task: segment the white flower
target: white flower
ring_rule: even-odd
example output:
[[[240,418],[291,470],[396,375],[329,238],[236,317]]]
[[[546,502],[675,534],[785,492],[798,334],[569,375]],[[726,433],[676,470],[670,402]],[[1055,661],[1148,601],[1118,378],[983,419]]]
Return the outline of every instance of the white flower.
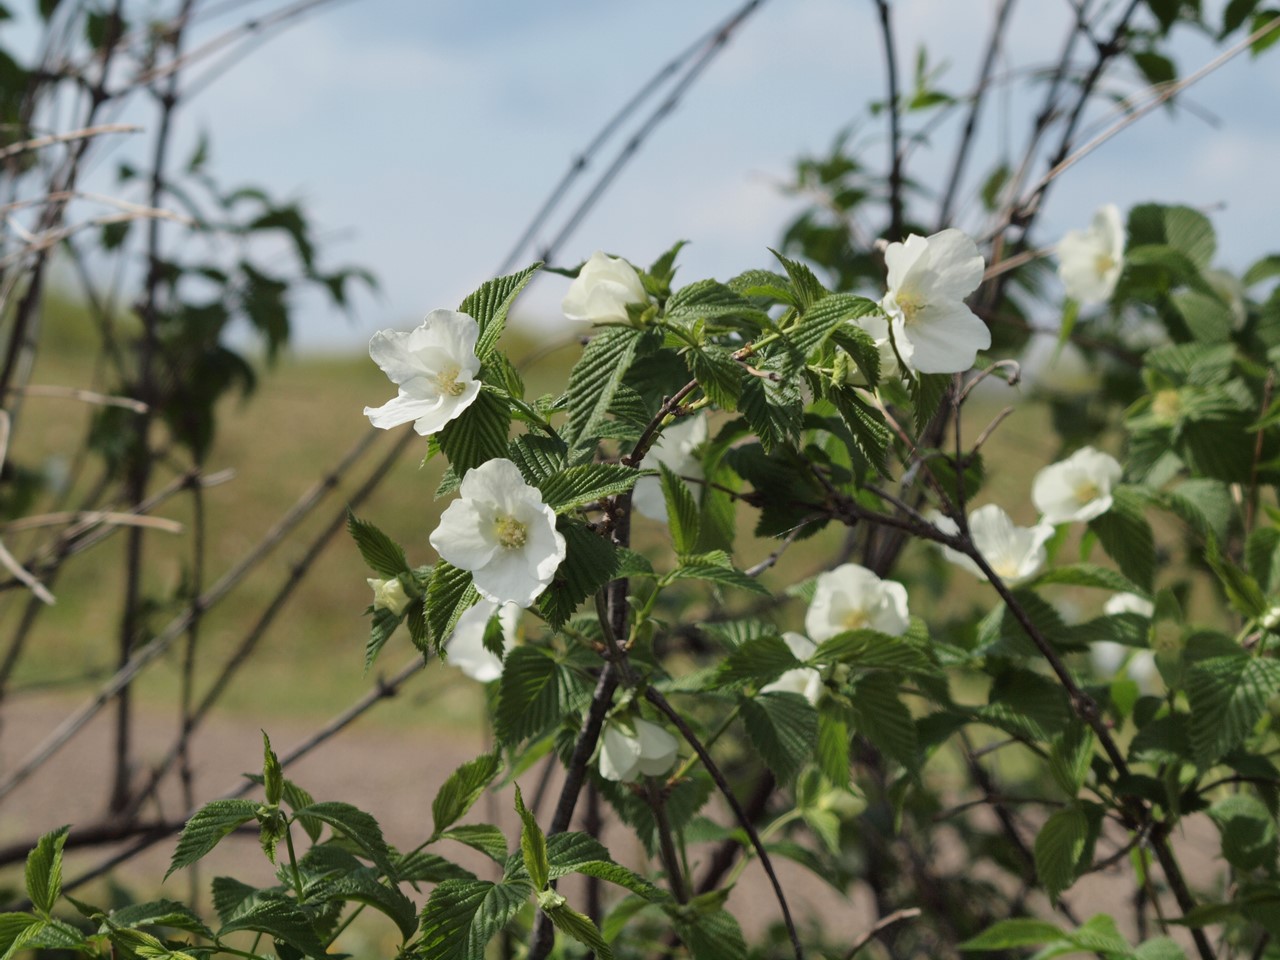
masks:
[[[629,318],[626,308],[628,304],[648,304],[648,296],[635,269],[625,259],[609,257],[598,250],[583,265],[578,276],[571,284],[562,304],[563,312],[568,319],[594,323],[627,322]]]
[[[1087,446],[1078,450],[1065,460],[1041,469],[1035,476],[1032,487],[1032,500],[1042,515],[1042,522],[1055,525],[1068,522],[1092,520],[1108,511],[1113,504],[1112,489],[1122,475],[1121,465],[1112,456]]]
[[[973,511],[968,518],[969,529],[975,547],[998,577],[1010,584],[1015,584],[1036,574],[1046,561],[1046,543],[1054,533],[1053,526],[1041,523],[1029,528],[1016,526],[1006,512],[997,505],[988,504]],[[944,546],[942,550],[947,559],[985,580],[985,575],[975,562],[965,554]],[[935,514],[932,522],[943,532],[954,535],[958,533],[958,527],[951,518]]]
[[[1155,680],[1158,674],[1153,651],[1145,649],[1136,649],[1110,641],[1095,641],[1090,648],[1090,661],[1096,673],[1102,677],[1113,677],[1123,665],[1128,677],[1134,681],[1143,693],[1152,693],[1156,687]]]
[[[607,780],[618,782],[632,782],[640,776],[660,776],[670,770],[678,756],[678,741],[660,725],[638,718],[629,721],[629,728],[620,721],[612,721],[606,724],[603,732],[599,757],[599,773]]]
[[[902,635],[909,627],[906,587],[897,582],[881,580],[874,572],[855,564],[845,564],[818,575],[815,594],[806,614],[805,623],[806,633],[817,644],[848,630],[870,629],[894,636]]]
[[[445,644],[447,664],[458,668],[467,676],[480,682],[487,682],[500,678],[503,668],[503,659],[484,646],[484,638],[490,621],[496,610],[503,638],[503,657],[514,645],[521,610],[515,603],[506,603],[500,606],[488,600],[481,599],[461,615]]]
[[[816,705],[823,688],[821,672],[813,667],[799,667],[784,672],[776,680],[761,688],[761,693],[776,692],[788,692],[800,694],[812,705]],[[817,646],[812,640],[798,633],[792,632],[784,632],[782,638],[797,659],[806,660],[812,656]]]
[[[704,476],[701,460],[696,451],[707,440],[708,430],[706,414],[702,413],[677,420],[666,427],[640,463],[640,469],[656,469],[661,463],[680,476],[701,480]],[[634,509],[650,519],[665,521],[668,515],[659,477],[647,476],[639,479],[633,488],[632,503]]]
[[[1125,231],[1118,208],[1113,204],[1108,204],[1097,210],[1089,229],[1068,231],[1058,245],[1059,275],[1064,285],[1067,296],[1084,305],[1106,302],[1111,298],[1123,267],[1125,246]]]
[[[472,573],[474,586],[483,597],[495,603],[511,602],[526,608],[546,589],[566,554],[565,540],[555,527],[555,512],[543,503],[540,492],[526,483],[515,465],[507,459],[493,459],[467,472],[460,484],[461,499],[450,503],[428,540],[442,558],[454,566]]]
[[[954,373],[972,368],[977,351],[990,347],[990,332],[984,323],[963,302],[983,281],[984,261],[972,239],[957,229],[948,229],[927,238],[912,234],[905,243],[890,243],[885,253],[888,291],[880,304],[892,322],[893,335],[903,362],[920,373]]]
[[[419,327],[409,332],[386,330],[376,332],[369,343],[370,356],[398,388],[398,395],[380,407],[363,409],[374,427],[388,429],[413,420],[416,433],[425,436],[436,433],[474,402],[482,386],[476,377],[481,365],[475,353],[479,330],[477,322],[468,315],[447,310],[433,310]]]
[[[398,577],[385,580],[368,578],[367,582],[372,589],[374,594],[372,604],[375,609],[386,609],[398,617],[408,604],[410,599]]]
[[[1102,609],[1106,615],[1114,615],[1128,613],[1136,614],[1150,619],[1154,613],[1154,603],[1134,593],[1118,593],[1109,598]]]

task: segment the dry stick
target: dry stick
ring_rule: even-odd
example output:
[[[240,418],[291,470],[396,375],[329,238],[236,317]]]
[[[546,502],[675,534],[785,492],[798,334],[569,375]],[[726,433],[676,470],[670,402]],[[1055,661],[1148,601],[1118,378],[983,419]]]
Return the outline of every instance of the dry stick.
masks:
[[[891,215],[890,240],[901,240],[904,226],[903,183],[899,104],[899,96],[895,46],[891,16],[888,0],[875,0],[878,11],[880,27],[886,62],[890,159],[889,186],[889,198]]]
[[[585,171],[594,156],[628,117],[633,113],[692,57],[733,24],[740,12],[701,36],[662,67],[609,119],[591,141],[575,157],[561,179],[552,190],[517,240],[497,271],[498,276],[505,274],[515,267],[518,257],[550,217],[577,178]]]
[[[7,795],[59,750],[148,665],[160,657],[185,632],[197,605],[192,605],[174,620],[124,666],[83,706],[64,720],[0,785],[0,799]],[[253,547],[199,599],[198,605],[204,612],[224,598],[316,505],[337,483],[342,474],[359,459],[378,436],[378,431],[371,429],[345,456],[336,468],[310,488],[257,544]]]
[[[739,824],[747,834],[769,879],[780,907],[797,960],[803,960],[804,953],[783,890],[774,870],[771,860],[752,821],[746,814],[723,774],[693,730],[663,696],[653,686],[645,690],[645,698],[669,719],[693,749],[731,808]]]
[[[10,145],[0,150],[0,162],[29,151],[39,150],[51,145],[80,140],[84,140],[108,134],[141,132],[144,128],[134,124],[112,123],[99,125],[78,130],[38,137]]]
[[[955,153],[949,179],[942,198],[936,229],[940,231],[949,226],[954,200],[967,163],[990,78],[1013,5],[1015,0],[1001,0],[989,38],[974,95],[965,123],[960,141]]]
[[[17,393],[30,397],[45,397],[73,399],[95,405],[119,407],[141,414],[147,412],[147,405],[132,398],[108,395],[89,390],[51,385],[28,385],[11,388],[10,392]]]
[[[51,526],[71,524],[102,524],[120,526],[141,526],[172,534],[180,534],[184,528],[180,522],[165,518],[145,516],[112,511],[65,511],[35,515],[10,522],[0,527],[0,535]]]
[[[365,713],[382,701],[396,695],[405,682],[424,669],[425,660],[419,656],[406,664],[392,678],[385,680],[380,678],[373,689],[289,751],[280,755],[281,766],[285,769],[340,732]],[[71,891],[109,872],[177,830],[173,828],[162,833],[145,836],[129,847],[112,855],[84,873],[66,882],[63,891]],[[222,793],[219,798],[232,798],[244,796],[257,785],[251,780],[239,780],[237,785]],[[187,813],[188,820],[196,811],[192,810]]]
[[[854,942],[845,954],[845,960],[850,960],[873,939],[890,927],[905,920],[917,918],[922,912],[919,907],[911,907],[897,910],[881,918]]]
[[[551,262],[559,248],[577,227],[652,132],[678,105],[683,96],[719,53],[725,48],[732,33],[766,0],[750,0],[725,22],[701,55],[673,87],[668,96],[658,105],[621,150],[540,255],[539,259]]]
[[[263,610],[258,619],[244,636],[200,701],[187,715],[182,731],[161,761],[153,766],[146,786],[138,792],[128,811],[134,815],[141,803],[156,790],[159,782],[176,761],[183,758],[189,739],[224,694],[235,674],[248,660],[295,590],[336,534],[345,528],[348,509],[359,506],[373,493],[417,435],[412,431],[403,431],[397,442],[376,466],[364,482],[311,542],[298,560],[293,563],[285,580]],[[198,606],[198,600],[193,602],[193,609]]]

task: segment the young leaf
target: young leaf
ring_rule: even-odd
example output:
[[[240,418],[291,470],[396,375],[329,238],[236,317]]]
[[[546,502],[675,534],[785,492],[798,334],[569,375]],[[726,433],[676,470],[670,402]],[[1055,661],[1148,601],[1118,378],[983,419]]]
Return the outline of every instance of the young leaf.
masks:
[[[518,784],[515,788],[515,805],[522,822],[520,845],[524,865],[536,891],[542,891],[547,887],[549,879],[549,869],[547,839],[532,813],[526,808]]]
[[[542,494],[543,502],[559,513],[564,513],[583,505],[597,502],[632,489],[640,477],[650,475],[650,471],[642,471],[616,464],[584,464],[567,468],[545,479],[537,484]]]
[[[308,957],[318,958],[326,956],[326,948],[307,913],[291,901],[282,899],[266,899],[253,904],[222,927],[218,932],[219,939],[236,931],[246,930],[264,933],[299,950]]]
[[[1064,939],[1064,931],[1052,923],[1028,917],[1019,917],[997,922],[977,936],[959,945],[961,951],[1000,951],[1051,943]]]
[[[788,276],[801,309],[805,311],[828,294],[828,292],[809,267],[804,264],[786,257],[774,249],[769,250],[782,265]]]
[[[603,423],[616,393],[640,346],[641,332],[631,327],[611,327],[598,332],[588,343],[581,357],[571,371],[566,395],[569,409],[569,421],[564,432],[566,437],[574,442],[592,436],[594,431]]]
[[[606,538],[594,532],[582,522],[562,517],[557,527],[566,540],[566,557],[557,570],[551,584],[538,599],[538,610],[554,630],[558,629],[570,618],[581,602],[593,594],[616,575],[619,561],[617,548]]]
[[[1113,492],[1113,504],[1107,512],[1089,522],[1089,530],[1097,536],[1104,549],[1120,568],[1121,572],[1144,592],[1150,592],[1153,586],[1156,561],[1154,539],[1150,525],[1143,514],[1142,499],[1137,493],[1126,487],[1117,487]]]
[[[1221,833],[1223,857],[1236,869],[1246,871],[1262,868],[1275,863],[1277,854],[1277,834],[1275,822],[1269,810],[1258,798],[1249,794],[1234,794],[1217,801],[1207,812]]]
[[[452,566],[443,560],[433,568],[432,576],[427,588],[425,600],[425,616],[428,632],[433,649],[439,650],[448,638],[462,613],[476,602],[478,595],[473,586],[471,573]]]
[[[476,346],[476,356],[484,362],[493,351],[503,331],[512,304],[540,266],[538,262],[516,273],[487,281],[477,290],[465,298],[459,306],[459,312],[469,315],[478,322],[480,332]]]
[[[788,670],[802,666],[783,639],[774,633],[750,639],[729,653],[716,672],[716,683],[729,684],[748,682],[762,685],[769,683]]]
[[[444,783],[434,799],[432,807],[433,819],[433,836],[438,836],[468,812],[476,801],[501,770],[501,759],[497,753],[489,753],[464,763]]]
[[[780,782],[789,783],[799,770],[811,757],[817,740],[817,712],[802,696],[792,693],[772,692],[759,695],[753,699],[743,699],[740,704],[741,713],[748,736],[763,760]]]
[[[1193,758],[1199,769],[1206,770],[1244,741],[1262,715],[1270,698],[1280,689],[1280,662],[1253,658],[1241,651],[1237,654],[1211,657],[1191,664],[1187,673],[1190,734]]]
[[[208,853],[226,836],[243,824],[256,818],[258,803],[245,799],[219,799],[206,804],[189,819],[181,834],[165,878],[177,870],[196,862]]]
[[[714,555],[696,555],[683,558],[681,565],[664,577],[664,582],[669,583],[680,580],[697,579],[737,588],[761,595],[769,595],[768,589],[755,579],[726,563],[715,562]]]
[[[487,944],[515,915],[527,900],[531,891],[527,882],[510,881],[497,884],[487,881],[446,880],[436,886],[422,914],[420,929],[421,936],[416,954],[424,960],[483,960]]]
[[[471,469],[489,460],[506,457],[511,417],[509,402],[487,389],[482,389],[473,402],[455,419],[449,422],[438,435],[440,446],[457,475],[461,478]]]
[[[263,736],[264,756],[264,763],[263,780],[265,795],[268,804],[278,805],[282,799],[284,788],[284,779],[282,770],[279,760],[271,746],[269,738],[265,731],[261,731]]]
[[[664,463],[659,463],[662,489],[667,508],[668,523],[676,553],[681,556],[691,553],[695,548],[698,540],[700,520],[696,501],[683,480]]]
[[[506,837],[499,828],[490,824],[467,824],[450,829],[441,834],[441,839],[450,839],[472,848],[489,857],[499,864],[504,864],[508,856]]]
[[[524,645],[515,647],[508,655],[498,689],[498,700],[495,712],[495,731],[502,744],[514,744],[544,731],[557,722],[569,710],[572,693],[571,680],[566,670],[550,655],[538,647]]]
[[[561,897],[556,896],[559,902],[549,903],[543,908],[555,928],[585,946],[602,960],[612,960],[613,955],[610,947],[593,921],[588,917],[571,909]]]
[[[402,547],[370,522],[358,518],[348,510],[347,517],[347,526],[365,561],[370,568],[385,578],[393,578],[402,573],[412,574]]]
[[[373,816],[347,803],[328,801],[313,804],[298,811],[296,815],[300,818],[306,816],[327,824],[337,832],[347,837],[390,879],[395,879],[395,870],[390,851],[383,838],[380,827]]]
[[[915,723],[908,709],[898,696],[896,684],[871,675],[859,682],[851,697],[855,729],[879,749],[910,770],[914,770],[919,762],[918,738]]]
[[[36,845],[27,856],[25,874],[27,894],[36,910],[44,917],[48,917],[61,893],[62,883],[62,853],[70,828],[65,826],[40,836]]]
[[[1038,878],[1049,897],[1054,900],[1075,881],[1081,856],[1084,851],[1089,831],[1088,821],[1083,811],[1074,805],[1058,811],[1048,819],[1037,835],[1034,846],[1034,856]]]
[[[833,332],[848,322],[881,311],[878,304],[866,298],[849,294],[829,294],[808,307],[798,322],[786,330],[787,339],[806,361],[812,361],[827,342]]]
[[[309,898],[340,905],[346,902],[354,902],[366,905],[384,914],[395,923],[406,940],[413,935],[417,927],[417,912],[412,902],[396,886],[389,886],[379,881],[377,871],[371,868],[345,871],[327,880],[314,892],[309,894]]]

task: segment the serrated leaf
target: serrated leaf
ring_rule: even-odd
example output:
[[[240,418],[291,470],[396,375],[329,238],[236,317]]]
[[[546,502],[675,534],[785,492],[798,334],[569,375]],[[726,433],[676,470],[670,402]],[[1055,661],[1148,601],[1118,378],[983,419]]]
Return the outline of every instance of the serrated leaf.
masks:
[[[246,799],[221,799],[212,801],[196,812],[187,822],[183,829],[166,874],[166,878],[175,871],[199,860],[214,848],[222,839],[240,826],[256,818],[258,804]]]
[[[731,411],[736,409],[743,385],[747,375],[740,363],[733,359],[732,352],[724,348],[709,346],[702,348],[691,348],[686,355],[691,371],[705,394],[721,409]]]
[[[452,468],[460,478],[464,478],[467,471],[488,461],[506,457],[511,417],[509,402],[488,389],[482,389],[471,404],[456,418],[450,421],[437,435],[441,449],[447,457]]]
[[[87,943],[84,937],[78,930],[57,918],[43,919],[32,917],[34,922],[18,929],[4,954],[6,960],[25,950],[72,950],[88,953]],[[9,931],[0,928],[0,938],[6,937]],[[7,917],[21,917],[21,914],[6,914]]]
[[[1060,685],[1042,675],[1024,669],[1010,669],[998,674],[989,693],[989,703],[978,712],[983,720],[1001,728],[1029,736],[1038,741],[1048,740],[1065,730],[1073,715],[1068,700]]]
[[[684,559],[677,568],[665,575],[664,581],[668,583],[683,580],[693,579],[707,581],[737,588],[761,595],[769,595],[769,590],[756,580],[736,568],[705,560],[696,555]]]
[[[508,444],[507,457],[517,466],[526,482],[533,486],[540,486],[545,480],[566,468],[568,450],[564,442],[557,438],[535,434],[525,434],[515,438]]]
[[[1191,664],[1187,671],[1187,692],[1189,703],[1189,729],[1193,758],[1199,768],[1206,770],[1244,741],[1266,709],[1268,700],[1280,689],[1280,662],[1252,658],[1242,652],[1237,655],[1210,657]]]
[[[700,517],[696,501],[684,481],[665,464],[660,462],[661,486],[667,510],[667,518],[673,544],[677,555],[683,556],[691,553],[695,550],[700,530]]]
[[[730,652],[715,672],[715,682],[719,684],[752,683],[760,685],[769,683],[788,670],[799,668],[802,664],[794,655],[784,640],[776,634],[768,634],[760,637],[751,638]]]
[[[527,882],[503,882],[447,880],[439,884],[432,893],[421,919],[421,934],[417,955],[424,960],[483,960],[486,945],[515,915],[528,899],[530,889]]]
[[[466,814],[501,770],[501,758],[496,752],[483,755],[465,763],[452,773],[439,790],[432,804],[433,824],[433,836],[437,836]]]
[[[799,434],[802,423],[800,396],[794,383],[780,382],[751,375],[744,384],[739,401],[739,410],[755,433],[765,451],[771,452],[795,440]]]
[[[633,871],[610,860],[601,859],[579,863],[574,866],[573,872],[597,878],[622,887],[653,903],[665,903],[671,900],[670,895]]]
[[[425,619],[431,646],[438,651],[449,637],[460,616],[475,603],[479,596],[472,583],[472,573],[452,566],[443,560],[435,565],[425,596]]]
[[[37,916],[27,913],[0,913],[0,956],[10,957],[25,944],[31,928],[40,926],[44,922]]]
[[[483,363],[494,348],[503,331],[512,304],[540,266],[538,262],[516,273],[487,281],[477,290],[465,298],[459,306],[459,312],[467,314],[477,321],[480,331],[476,346],[476,355]]]
[[[62,884],[62,855],[70,827],[64,826],[40,836],[36,845],[26,857],[25,878],[27,895],[38,912],[47,917],[61,894]]]
[[[295,948],[310,957],[324,957],[328,950],[318,935],[310,918],[304,911],[291,901],[280,899],[270,899],[255,903],[224,925],[218,932],[219,939],[237,931],[246,930],[264,933]]]
[[[618,552],[614,544],[579,521],[561,518],[557,528],[566,541],[566,557],[557,570],[549,587],[538,599],[538,610],[554,629],[559,629],[573,614],[579,604],[615,577],[619,562]]]
[[[1054,900],[1075,881],[1078,874],[1078,866],[1089,832],[1088,821],[1083,811],[1074,805],[1055,812],[1047,821],[1037,835],[1034,845],[1034,856],[1038,878],[1047,895]]]
[[[296,812],[298,817],[306,816],[327,824],[338,833],[347,837],[390,879],[395,879],[395,869],[390,851],[386,844],[376,819],[371,815],[350,804],[333,801],[315,803]]]
[[[165,899],[138,904],[131,904],[111,912],[110,917],[111,924],[120,927],[162,926],[197,934],[212,941],[214,935],[205,923],[186,905]],[[103,922],[99,932],[104,933],[109,929],[109,925]]]
[[[914,770],[919,762],[918,738],[914,720],[909,710],[898,695],[897,684],[874,677],[867,677],[858,683],[850,696],[854,728],[880,750],[910,770]]]
[[[741,700],[740,712],[749,738],[764,762],[780,781],[787,784],[811,757],[817,740],[817,711],[801,695],[787,692],[760,693],[756,698]]]
[[[1144,591],[1123,575],[1111,569],[1088,563],[1080,563],[1053,568],[1020,585],[1023,589],[1053,584],[1098,588],[1123,593],[1133,593],[1141,596]]]
[[[364,669],[367,673],[376,660],[382,649],[389,640],[401,623],[401,617],[386,608],[376,608],[373,612],[370,634],[365,649]]]
[[[682,941],[688,946],[691,956],[695,960],[746,960],[747,950],[741,929],[735,918],[723,909],[719,909],[697,915],[689,920],[677,923],[677,931]]]
[[[832,389],[831,396],[859,452],[872,470],[882,474],[886,472],[887,454],[892,437],[881,413],[865,401],[851,388]]]
[[[564,513],[580,506],[597,502],[632,489],[640,477],[651,475],[651,471],[639,470],[616,464],[585,464],[567,468],[547,478],[538,484],[545,504],[551,507],[558,513]]]
[[[264,759],[263,776],[263,782],[265,797],[268,804],[277,805],[281,802],[284,788],[284,780],[283,773],[279,760],[271,746],[269,738],[265,731],[262,731]]]
[[[536,892],[546,888],[549,880],[549,866],[546,836],[533,815],[524,804],[520,788],[516,784],[515,791],[515,808],[522,821],[520,844],[522,857],[527,872]]]
[[[1156,561],[1154,538],[1151,528],[1143,513],[1143,499],[1138,493],[1126,487],[1117,487],[1113,492],[1113,504],[1107,512],[1089,522],[1089,530],[1096,535],[1103,548],[1119,567],[1122,573],[1141,588],[1142,592],[1149,593],[1153,586]]]
[[[804,311],[829,293],[809,267],[804,264],[786,257],[771,248],[770,251],[783,267],[789,278],[799,306]]]
[[[885,669],[927,674],[938,674],[940,670],[925,650],[905,637],[893,636],[866,629],[843,632],[832,637],[818,646],[811,659],[818,663],[840,663],[862,669]]]
[[[1049,761],[1050,772],[1061,789],[1071,798],[1075,798],[1081,789],[1089,772],[1096,739],[1092,731],[1081,722],[1073,722],[1051,745]]]
[[[498,686],[498,699],[495,711],[495,731],[501,743],[514,744],[541,733],[560,721],[572,708],[576,686],[569,672],[548,653],[535,646],[523,645],[515,648],[508,654]]]
[[[687,325],[699,320],[724,320],[728,318],[741,318],[757,328],[767,323],[768,317],[752,303],[726,286],[713,280],[705,279],[688,285],[674,292],[667,302],[664,316],[671,321],[677,321]]]
[[[864,297],[848,294],[830,294],[815,302],[807,308],[797,323],[785,330],[787,339],[806,361],[812,361],[825,345],[835,330],[853,320],[880,312],[879,304]]]
[[[913,420],[917,434],[923,434],[926,428],[937,412],[952,383],[952,376],[948,374],[919,374],[908,379],[908,385],[913,406]]]
[[[573,443],[589,436],[603,423],[617,391],[639,348],[641,332],[631,327],[611,327],[602,330],[591,339],[580,358],[571,371],[566,394],[569,412],[569,421],[563,433]]]
[[[249,905],[257,901],[262,893],[256,888],[233,878],[218,876],[212,882],[212,897],[214,908],[220,920],[224,923],[228,922]]]
[[[1064,938],[1065,934],[1060,928],[1049,922],[1027,917],[1018,917],[997,922],[977,936],[960,944],[959,949],[965,951],[994,951],[1047,944]]]
[[[421,851],[417,851],[397,859],[397,875],[400,881],[418,883],[438,883],[447,879],[475,879],[474,874],[462,867],[437,854]],[[503,859],[505,859],[505,840],[504,842]]]
[[[412,574],[402,547],[372,523],[358,518],[351,511],[347,511],[347,527],[367,565],[384,578],[395,578],[401,573]]]
[[[1214,803],[1207,812],[1220,831],[1222,843],[1222,854],[1233,867],[1247,871],[1274,865],[1277,857],[1277,834],[1275,821],[1266,806],[1257,797],[1242,793],[1226,797]]]
[[[544,911],[556,929],[582,944],[603,960],[613,960],[611,949],[592,920],[586,916],[575,911],[562,901],[556,904],[545,907]]]
[[[500,864],[504,864],[508,856],[506,837],[502,830],[492,824],[469,824],[454,827],[441,834],[441,839],[449,839],[463,844],[484,854]]]
[[[381,883],[373,869],[367,868],[346,872],[327,880],[316,890],[308,897],[334,903],[354,902],[364,904],[382,913],[395,923],[405,940],[412,937],[417,927],[417,912],[412,902],[396,887]]]

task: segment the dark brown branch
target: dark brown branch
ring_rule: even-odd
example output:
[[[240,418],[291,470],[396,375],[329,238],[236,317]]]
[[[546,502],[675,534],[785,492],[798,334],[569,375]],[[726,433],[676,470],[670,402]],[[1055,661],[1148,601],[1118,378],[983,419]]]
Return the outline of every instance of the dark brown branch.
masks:
[[[890,168],[888,182],[889,187],[890,221],[889,239],[894,242],[903,240],[904,220],[903,179],[900,122],[900,106],[895,44],[889,0],[875,0],[878,13],[885,58],[887,90],[887,107],[889,127]]]

